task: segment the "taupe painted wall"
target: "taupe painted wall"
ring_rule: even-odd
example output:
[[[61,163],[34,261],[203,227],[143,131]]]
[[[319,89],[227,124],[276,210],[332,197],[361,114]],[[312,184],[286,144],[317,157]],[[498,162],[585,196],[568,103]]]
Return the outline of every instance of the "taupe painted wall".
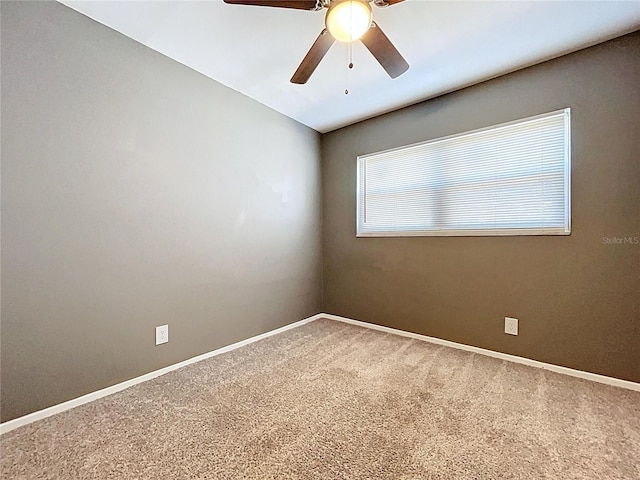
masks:
[[[79,14],[59,3],[2,2],[2,245],[1,404],[3,421],[55,404],[315,314],[321,307],[320,163],[319,134]],[[154,346],[154,326],[167,323],[170,328],[170,343],[159,347]]]
[[[640,382],[640,244],[605,244],[603,238],[640,237],[640,31],[630,35],[442,97],[323,135],[323,216],[324,310],[330,313],[629,380]],[[555,110],[572,107],[572,234],[568,237],[478,237],[356,238],[356,156]],[[514,337],[503,334],[504,315],[520,318],[520,336]]]

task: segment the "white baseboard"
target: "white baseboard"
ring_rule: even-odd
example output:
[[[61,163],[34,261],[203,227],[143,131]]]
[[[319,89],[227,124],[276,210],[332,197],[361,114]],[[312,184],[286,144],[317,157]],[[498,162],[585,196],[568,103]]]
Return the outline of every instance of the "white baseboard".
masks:
[[[629,381],[607,376],[542,362],[523,357],[503,353],[467,345],[405,331],[334,315],[328,314],[322,314],[320,317],[384,332],[389,333],[424,341],[471,352],[499,359],[522,364],[600,383],[636,391],[640,391],[640,383]]]
[[[152,379],[188,365],[231,351],[249,344],[303,325],[323,317],[322,313],[307,318],[262,334],[246,339],[218,349],[151,372],[117,384],[47,408],[0,424],[0,435],[17,428],[98,399],[123,390],[132,386]]]
[[[458,343],[352,319],[330,314],[317,314],[307,318],[279,328],[235,343],[140,376],[120,383],[47,408],[0,424],[0,435],[17,428],[115,393],[135,385],[152,379],[188,365],[228,352],[260,340],[309,323],[319,319],[324,318],[423,341],[467,351],[508,361],[527,365],[567,375],[640,392],[640,383],[633,382],[537,361],[530,359]]]

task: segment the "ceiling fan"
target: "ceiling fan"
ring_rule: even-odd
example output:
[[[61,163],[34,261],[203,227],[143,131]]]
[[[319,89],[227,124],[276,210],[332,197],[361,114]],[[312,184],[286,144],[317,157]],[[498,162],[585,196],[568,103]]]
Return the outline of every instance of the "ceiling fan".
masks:
[[[390,77],[396,78],[408,70],[409,65],[374,20],[370,2],[379,7],[386,7],[399,3],[405,0],[223,0],[228,4],[273,7],[315,11],[327,8],[325,19],[326,28],[322,30],[291,79],[291,83],[300,84],[306,83],[335,40],[348,43],[360,39],[365,46],[373,55]]]

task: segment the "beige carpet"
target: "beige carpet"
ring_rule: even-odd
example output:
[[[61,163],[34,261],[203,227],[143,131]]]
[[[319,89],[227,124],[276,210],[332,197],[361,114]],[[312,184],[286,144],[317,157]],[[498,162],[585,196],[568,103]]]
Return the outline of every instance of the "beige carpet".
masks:
[[[321,320],[182,369],[92,403],[9,432],[1,437],[1,479],[473,479],[640,479],[640,394],[431,344],[330,321]]]

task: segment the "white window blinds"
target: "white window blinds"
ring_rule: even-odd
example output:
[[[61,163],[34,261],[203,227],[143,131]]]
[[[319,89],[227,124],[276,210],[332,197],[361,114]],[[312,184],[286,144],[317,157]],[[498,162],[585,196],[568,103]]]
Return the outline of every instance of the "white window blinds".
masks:
[[[358,157],[358,183],[357,236],[466,235],[541,235],[570,233],[570,109],[563,110],[479,130]]]

